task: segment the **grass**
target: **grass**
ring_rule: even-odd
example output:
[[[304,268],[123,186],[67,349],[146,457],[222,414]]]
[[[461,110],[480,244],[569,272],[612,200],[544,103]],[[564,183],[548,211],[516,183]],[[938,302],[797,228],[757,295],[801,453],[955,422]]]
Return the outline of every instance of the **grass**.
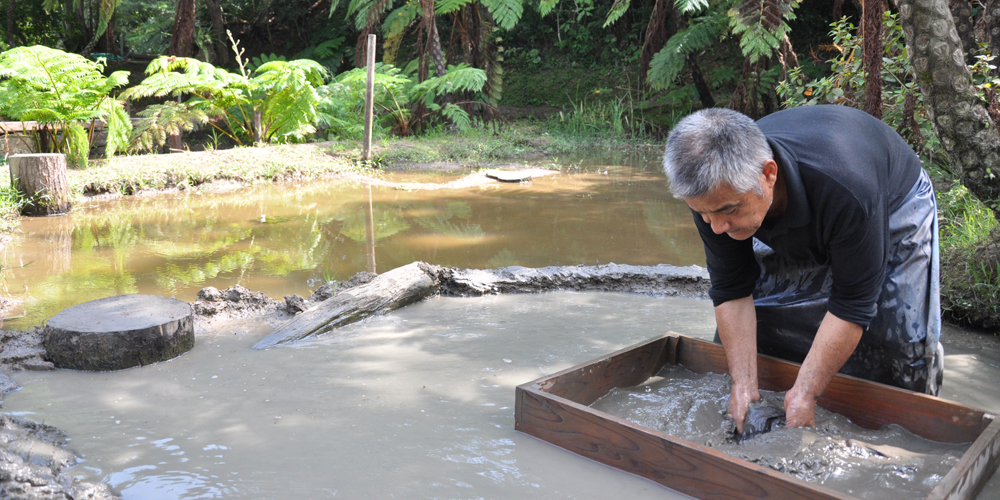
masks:
[[[980,328],[995,330],[1000,329],[1000,229],[996,218],[992,212],[976,199],[962,186],[955,186],[947,192],[938,194],[941,256],[941,287],[942,311],[945,317],[958,323]]]

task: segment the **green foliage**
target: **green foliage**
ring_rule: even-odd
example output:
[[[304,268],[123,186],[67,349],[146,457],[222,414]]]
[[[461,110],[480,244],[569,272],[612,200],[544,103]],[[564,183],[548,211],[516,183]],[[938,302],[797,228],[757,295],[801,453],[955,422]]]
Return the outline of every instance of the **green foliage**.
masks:
[[[989,240],[991,234],[998,224],[997,220],[990,209],[977,199],[962,184],[957,184],[948,191],[937,193],[939,227],[940,231],[940,244],[942,248],[970,248]]]
[[[947,170],[946,155],[937,138],[923,104],[923,98],[913,77],[901,26],[895,14],[885,13],[883,19],[883,52],[882,76],[883,120],[899,132],[920,156],[926,167]],[[777,89],[785,107],[820,104],[839,104],[861,109],[864,105],[866,72],[862,63],[862,38],[856,35],[857,28],[844,18],[832,24],[833,45],[839,51],[835,58],[828,61],[831,66],[830,76],[810,80],[802,67],[790,70],[787,79],[778,83]]]
[[[693,19],[689,22],[688,27],[680,31],[670,38],[664,47],[651,60],[647,80],[652,88],[656,90],[664,90],[671,86],[683,70],[686,56],[703,51],[718,43],[719,39],[726,33],[726,17],[720,13],[713,14]]]
[[[106,122],[108,133],[106,152],[110,156],[126,147],[131,130],[131,122],[124,109],[122,101],[109,95],[114,89],[127,84],[128,72],[117,71],[106,77],[102,74],[103,64],[85,59],[81,56],[41,46],[15,48],[0,54],[0,114],[19,121],[37,120],[41,128],[33,134],[40,149],[48,142],[48,152],[64,152],[71,162],[85,166],[90,149],[89,134],[80,123]]]
[[[518,23],[524,11],[522,0],[481,0],[482,5],[486,7],[496,22],[498,26],[504,29],[511,29]]]
[[[786,21],[795,19],[793,9],[801,2],[797,0],[738,0],[738,4],[729,11],[731,29],[733,34],[741,35],[740,44],[743,53],[751,63],[755,63],[762,58],[768,58],[778,49],[781,42],[790,30]]]
[[[272,53],[268,54],[262,54],[253,57],[246,63],[246,69],[252,71],[270,61],[287,61],[287,57],[278,55]]]
[[[175,101],[167,101],[161,104],[152,105],[136,114],[141,118],[136,124],[130,141],[133,149],[140,150],[151,150],[157,146],[162,147],[166,143],[168,136],[186,131],[193,131],[196,127],[208,123],[209,117],[205,110],[191,108]]]
[[[207,123],[240,145],[252,142],[257,135],[265,142],[286,142],[303,140],[315,132],[319,99],[316,89],[322,85],[328,74],[326,68],[312,60],[302,59],[290,61],[274,60],[263,63],[250,74],[238,54],[241,73],[237,74],[191,58],[161,57],[151,62],[146,71],[149,76],[140,84],[127,90],[122,96],[129,99],[167,96],[191,96],[183,104],[187,111],[183,113],[163,108],[157,110],[160,118],[167,118],[167,123],[186,120],[188,124],[175,126],[194,127],[205,117],[218,119]],[[260,114],[260,128],[255,130],[254,115]],[[149,139],[138,143],[147,146],[153,144]],[[158,137],[157,127],[152,127],[152,133]]]
[[[384,135],[390,131],[399,135],[409,135],[412,131],[414,105],[421,104],[432,119],[436,114],[450,121],[460,130],[466,130],[472,127],[472,120],[465,109],[454,102],[441,105],[437,101],[444,95],[468,92],[481,95],[488,76],[484,71],[464,65],[449,66],[447,74],[417,83],[395,66],[380,63],[375,66],[374,103],[376,110],[374,135]],[[318,89],[321,100],[319,107],[319,125],[327,130],[328,136],[360,139],[363,133],[363,105],[368,71],[364,68],[357,68],[337,76],[333,82]]]
[[[116,10],[121,4],[123,0],[72,0],[72,7],[90,8],[92,13],[96,9],[96,15],[97,24],[94,28],[91,38],[91,42],[87,47],[92,47],[97,40],[105,33]],[[66,4],[70,4],[69,0],[44,0],[42,3],[43,8],[48,12],[56,10]]]
[[[317,89],[320,100],[318,107],[318,124],[320,128],[325,129],[328,136],[359,140],[363,135],[365,91],[368,71],[364,68],[357,68],[338,75],[332,82]],[[406,105],[408,101],[404,89],[411,83],[410,79],[401,74],[399,69],[391,65],[377,63],[375,70],[374,93],[374,104],[376,108],[376,125],[373,132],[376,135],[384,135],[386,127],[390,128],[397,123],[409,121],[410,114]]]

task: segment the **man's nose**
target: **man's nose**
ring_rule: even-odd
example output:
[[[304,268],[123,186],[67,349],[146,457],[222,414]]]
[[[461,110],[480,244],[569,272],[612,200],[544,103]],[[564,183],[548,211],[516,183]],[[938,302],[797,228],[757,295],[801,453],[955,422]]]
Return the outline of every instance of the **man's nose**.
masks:
[[[705,216],[706,221],[710,224],[712,229],[715,234],[722,234],[730,229],[730,225],[728,221],[720,217],[715,217]]]

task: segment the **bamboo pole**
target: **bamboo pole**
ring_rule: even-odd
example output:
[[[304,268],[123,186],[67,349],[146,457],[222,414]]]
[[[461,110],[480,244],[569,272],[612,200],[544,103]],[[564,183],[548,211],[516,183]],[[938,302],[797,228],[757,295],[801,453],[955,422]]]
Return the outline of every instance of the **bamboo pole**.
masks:
[[[367,161],[372,159],[371,148],[373,117],[374,86],[375,68],[375,60],[376,38],[376,34],[369,34],[367,41],[367,80],[365,104],[364,112],[365,122],[362,159]]]

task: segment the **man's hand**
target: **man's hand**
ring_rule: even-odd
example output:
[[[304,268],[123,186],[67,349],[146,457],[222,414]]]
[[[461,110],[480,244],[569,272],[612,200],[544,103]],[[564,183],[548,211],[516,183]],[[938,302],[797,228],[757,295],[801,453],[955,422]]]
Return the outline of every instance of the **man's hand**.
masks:
[[[728,416],[734,420],[738,434],[742,434],[749,404],[760,399],[760,395],[755,383],[753,388],[734,383],[731,389],[731,393],[728,406]]]
[[[784,400],[784,404],[786,415],[786,427],[815,427],[815,421],[814,417],[815,411],[816,399],[810,395],[805,394],[794,387],[787,392]]]
[[[717,306],[715,310],[719,334],[725,351],[730,375],[733,381],[728,409],[729,416],[735,420],[737,432],[742,433],[746,414],[749,403],[760,399],[758,388],[756,334],[756,314],[753,298],[749,296],[744,298],[728,301]]]
[[[811,347],[802,365],[795,383],[785,396],[786,423],[787,427],[799,427],[808,426],[815,427],[814,416],[816,401],[825,390],[832,379],[852,354],[864,332],[861,326],[841,319],[828,312],[821,323]]]

